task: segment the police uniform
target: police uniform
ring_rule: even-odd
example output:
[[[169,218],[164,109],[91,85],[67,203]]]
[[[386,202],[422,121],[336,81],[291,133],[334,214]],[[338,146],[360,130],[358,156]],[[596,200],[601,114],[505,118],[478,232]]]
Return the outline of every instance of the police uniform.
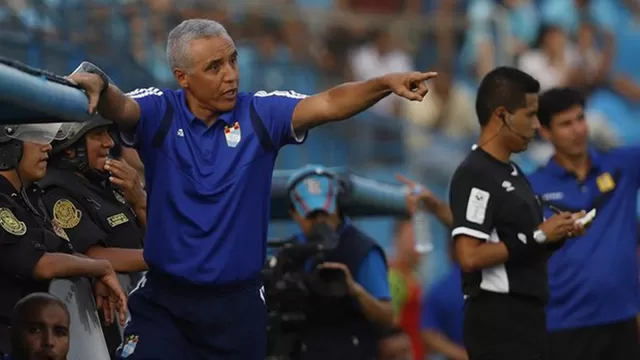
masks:
[[[33,278],[34,267],[45,253],[58,252],[72,254],[74,251],[65,230],[51,222],[47,215],[41,200],[41,190],[35,186],[25,189],[21,195],[4,176],[0,176],[0,349],[0,353],[10,353],[10,342],[8,329],[12,310],[14,306],[22,297],[35,292],[49,292],[49,281],[42,281]]]
[[[465,299],[464,342],[471,358],[484,359],[547,359],[547,341],[545,315],[545,306],[548,300],[547,261],[553,250],[563,244],[545,244],[536,228],[543,222],[542,207],[521,170],[514,164],[501,162],[480,148],[476,148],[459,166],[452,179],[450,190],[450,201],[453,218],[452,237],[464,235],[483,240],[489,243],[503,242],[509,251],[509,258],[506,263],[462,275]]]
[[[109,247],[131,249],[141,249],[144,233],[138,223],[137,217],[120,191],[109,186],[106,180],[97,183],[73,172],[53,168],[49,168],[46,177],[40,184],[44,191],[44,202],[53,219],[57,221],[69,236],[73,245],[78,252],[85,253],[91,246],[98,245]]]
[[[138,223],[137,217],[120,190],[111,187],[108,178],[108,173],[90,168],[87,156],[85,134],[97,128],[111,125],[111,122],[97,117],[84,123],[75,124],[67,139],[53,144],[52,157],[45,178],[38,183],[44,192],[44,203],[48,212],[55,222],[66,231],[76,251],[84,254],[93,246],[129,249],[141,249],[144,233]],[[120,333],[117,326],[102,326],[110,353],[113,357],[121,341]],[[119,275],[124,292],[129,292],[142,275],[136,273]],[[75,151],[75,157],[67,158],[62,151],[72,147]]]

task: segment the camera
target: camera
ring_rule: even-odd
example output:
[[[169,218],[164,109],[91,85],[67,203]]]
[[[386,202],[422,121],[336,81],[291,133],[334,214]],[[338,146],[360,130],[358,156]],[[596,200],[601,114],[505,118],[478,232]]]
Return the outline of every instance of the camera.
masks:
[[[313,230],[305,242],[298,243],[294,240],[269,242],[269,246],[276,249],[275,254],[268,259],[263,270],[263,275],[267,299],[268,313],[267,333],[268,337],[268,359],[275,360],[289,359],[290,354],[294,353],[297,340],[296,334],[304,327],[307,314],[314,310],[313,299],[320,297],[345,297],[348,291],[344,273],[338,269],[317,269],[318,265],[324,262],[326,252],[335,249],[339,243],[339,236],[327,223],[319,222],[314,225]]]

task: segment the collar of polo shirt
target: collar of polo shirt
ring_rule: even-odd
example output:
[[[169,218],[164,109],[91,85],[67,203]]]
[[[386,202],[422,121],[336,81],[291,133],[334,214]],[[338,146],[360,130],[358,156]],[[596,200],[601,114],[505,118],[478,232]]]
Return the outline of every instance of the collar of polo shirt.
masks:
[[[546,166],[546,170],[559,177],[570,176],[576,176],[559,165],[555,160],[555,157],[552,156],[549,160]],[[590,172],[599,172],[602,168],[602,160],[600,155],[595,150],[590,148],[588,151],[591,164]]]
[[[190,125],[194,120],[198,119],[189,109],[186,102],[186,98],[183,90],[177,90],[176,93],[178,97],[178,101],[183,104],[182,108],[184,115],[189,121]],[[216,121],[220,120],[224,122],[228,125],[232,125],[234,123],[235,115],[234,117],[235,107],[233,110],[226,112],[220,114]]]

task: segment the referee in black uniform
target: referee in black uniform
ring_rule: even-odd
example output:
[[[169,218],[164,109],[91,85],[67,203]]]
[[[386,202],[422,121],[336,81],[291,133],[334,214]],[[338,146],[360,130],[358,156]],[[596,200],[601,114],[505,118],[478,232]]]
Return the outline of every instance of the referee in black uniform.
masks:
[[[463,288],[465,299],[464,340],[470,359],[543,360],[547,358],[547,345],[545,307],[548,297],[547,274],[547,260],[553,250],[562,246],[564,238],[580,234],[583,228],[574,222],[585,213],[559,213],[544,222],[541,206],[523,173],[510,159],[510,154],[525,151],[540,125],[537,118],[539,83],[531,76],[514,68],[500,67],[487,74],[480,84],[476,102],[476,110],[482,131],[477,145],[457,169],[452,179],[450,190],[450,204],[453,216],[452,236],[456,243],[456,253],[463,271]]]

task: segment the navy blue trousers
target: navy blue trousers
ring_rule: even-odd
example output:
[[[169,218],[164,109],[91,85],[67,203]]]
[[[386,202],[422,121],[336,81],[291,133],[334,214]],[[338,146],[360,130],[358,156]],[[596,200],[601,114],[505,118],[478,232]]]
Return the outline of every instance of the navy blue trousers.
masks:
[[[217,287],[207,287],[190,285],[150,271],[140,282],[129,298],[130,319],[124,331],[124,341],[117,353],[117,359],[138,360],[203,360],[207,359],[240,360],[264,360],[266,356],[267,339],[266,335],[267,315],[264,293],[260,277],[245,282]]]

